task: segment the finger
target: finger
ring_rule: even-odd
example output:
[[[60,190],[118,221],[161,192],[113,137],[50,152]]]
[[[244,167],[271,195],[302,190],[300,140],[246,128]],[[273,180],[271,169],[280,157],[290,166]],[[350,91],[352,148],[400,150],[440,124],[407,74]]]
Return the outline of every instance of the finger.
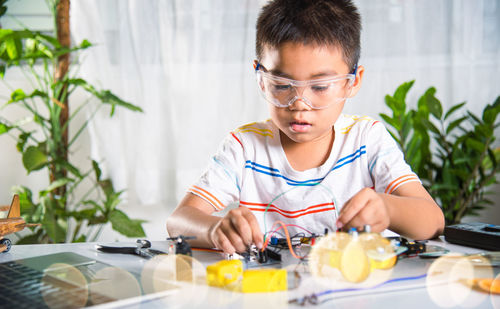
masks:
[[[349,230],[350,228],[354,228],[359,231],[363,230],[365,225],[369,225],[372,227],[375,223],[371,221],[374,217],[374,213],[373,209],[371,209],[369,204],[367,204],[349,221],[344,224],[344,228],[345,230]]]
[[[220,249],[226,253],[231,254],[235,254],[236,250],[229,240],[219,228],[215,233],[216,237],[214,242],[217,248]]]
[[[233,226],[230,219],[226,219],[228,220],[223,220],[223,221],[220,228],[224,234],[228,239],[236,250],[238,252],[242,252],[246,251],[247,247],[243,240]]]
[[[362,194],[358,193],[349,200],[344,206],[340,212],[340,214],[337,220],[337,227],[340,228],[344,227],[349,222],[362,210],[365,206],[367,202],[367,198]]]
[[[263,235],[260,229],[260,227],[258,221],[255,216],[251,211],[247,209],[247,211],[243,211],[242,213],[246,220],[249,224],[251,229],[253,243],[260,249],[263,247]]]
[[[366,225],[370,225],[372,232],[380,232],[384,230],[388,227],[389,221],[387,213],[383,211],[383,204],[380,204],[380,200],[372,199],[370,198],[367,202],[365,206],[355,215],[353,219],[346,223],[346,228],[354,227],[358,230],[364,230]]]
[[[252,241],[252,232],[250,224],[247,220],[245,216],[244,217],[241,213],[241,212],[237,214],[239,215],[232,216],[230,217],[231,223],[234,229],[235,229],[246,246],[247,247],[251,245]]]

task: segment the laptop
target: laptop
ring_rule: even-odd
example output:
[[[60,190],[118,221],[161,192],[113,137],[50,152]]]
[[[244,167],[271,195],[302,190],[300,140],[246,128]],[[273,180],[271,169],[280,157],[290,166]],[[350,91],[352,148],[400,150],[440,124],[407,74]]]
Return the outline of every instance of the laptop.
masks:
[[[71,252],[58,253],[16,260],[0,263],[0,308],[69,308],[92,307],[118,307],[164,297],[177,293],[179,287],[174,281],[160,278],[155,278],[153,269],[138,274]]]

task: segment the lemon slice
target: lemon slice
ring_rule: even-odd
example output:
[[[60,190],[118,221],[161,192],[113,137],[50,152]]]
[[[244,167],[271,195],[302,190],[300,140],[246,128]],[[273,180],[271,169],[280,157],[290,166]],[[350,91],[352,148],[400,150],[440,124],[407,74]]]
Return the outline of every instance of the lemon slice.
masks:
[[[352,240],[344,249],[343,253],[340,260],[340,270],[346,280],[357,283],[365,280],[369,276],[370,272],[370,263],[369,259],[364,250],[362,244],[357,240]]]

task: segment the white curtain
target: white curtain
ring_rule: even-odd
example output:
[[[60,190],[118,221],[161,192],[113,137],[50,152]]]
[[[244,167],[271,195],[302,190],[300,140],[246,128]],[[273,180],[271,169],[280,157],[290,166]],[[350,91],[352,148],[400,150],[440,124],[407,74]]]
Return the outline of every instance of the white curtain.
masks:
[[[74,43],[85,38],[97,45],[84,53],[80,70],[84,78],[113,91],[122,98],[144,109],[143,115],[121,109],[110,119],[108,110],[100,110],[90,129],[92,156],[103,161],[107,174],[111,176],[117,188],[128,188],[129,201],[142,204],[163,204],[173,208],[189,185],[199,176],[225,134],[242,124],[267,118],[267,108],[257,93],[252,67],[254,57],[255,23],[260,8],[265,1],[249,0],[71,0],[71,27]],[[438,89],[437,95],[446,107],[467,100],[469,109],[478,112],[500,94],[500,0],[421,0],[417,1],[379,0],[358,0],[363,22],[361,64],[365,66],[366,72],[361,92],[346,105],[346,113],[366,114],[378,119],[378,113],[388,111],[383,102],[385,94],[392,93],[401,82],[417,79],[409,98],[412,103],[431,85]]]

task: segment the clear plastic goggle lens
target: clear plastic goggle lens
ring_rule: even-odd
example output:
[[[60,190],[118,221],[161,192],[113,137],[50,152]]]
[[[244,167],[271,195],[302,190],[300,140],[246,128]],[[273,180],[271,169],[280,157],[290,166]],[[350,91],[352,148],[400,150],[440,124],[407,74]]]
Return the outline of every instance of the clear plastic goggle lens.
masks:
[[[322,79],[306,81],[297,81],[285,78],[275,76],[271,74],[259,70],[256,73],[259,90],[266,100],[278,107],[286,107],[291,105],[297,100],[301,100],[314,109],[321,109],[326,108],[335,103],[341,102],[348,98],[351,92],[355,77],[354,73],[327,79]]]

